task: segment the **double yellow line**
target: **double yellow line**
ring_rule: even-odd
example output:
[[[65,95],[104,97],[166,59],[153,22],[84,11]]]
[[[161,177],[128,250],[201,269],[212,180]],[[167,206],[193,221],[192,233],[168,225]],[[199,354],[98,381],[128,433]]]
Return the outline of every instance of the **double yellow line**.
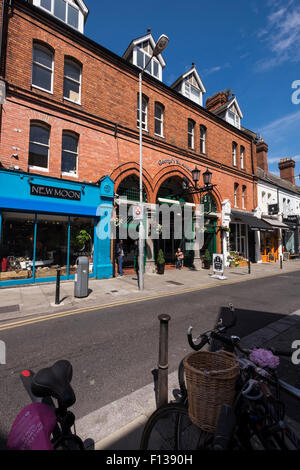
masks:
[[[3,331],[11,329],[51,320],[63,318],[83,313],[101,310],[109,308],[143,302],[166,297],[178,295],[218,287],[223,285],[227,285],[239,283],[282,274],[288,274],[299,271],[299,269],[292,271],[285,271],[277,273],[270,273],[252,278],[247,278],[230,280],[220,284],[216,284],[206,285],[174,291],[168,293],[158,294],[151,296],[143,297],[130,300],[131,299],[107,303],[107,304],[71,310],[66,312],[62,311],[57,313],[43,315],[39,315],[35,318],[21,320],[14,322],[10,322],[0,325],[0,331]]]

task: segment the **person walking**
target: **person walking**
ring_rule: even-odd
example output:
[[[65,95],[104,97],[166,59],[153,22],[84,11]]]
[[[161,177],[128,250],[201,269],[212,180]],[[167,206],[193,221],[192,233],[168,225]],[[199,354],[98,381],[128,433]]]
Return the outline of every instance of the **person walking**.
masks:
[[[176,269],[181,269],[183,264],[184,256],[183,252],[182,252],[181,248],[178,248],[175,254],[176,262]]]
[[[118,272],[119,276],[123,276],[123,267],[122,269],[123,263],[124,254],[123,245],[123,240],[119,240],[118,244],[117,245],[116,251],[118,267]]]

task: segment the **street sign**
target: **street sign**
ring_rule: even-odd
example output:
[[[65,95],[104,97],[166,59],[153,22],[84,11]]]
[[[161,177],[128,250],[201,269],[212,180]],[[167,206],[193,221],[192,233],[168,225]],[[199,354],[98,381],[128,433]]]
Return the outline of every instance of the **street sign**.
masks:
[[[213,254],[213,268],[214,274],[210,275],[210,277],[222,280],[228,279],[224,276],[224,255],[222,254]]]
[[[133,219],[136,220],[143,220],[143,206],[141,205],[136,205],[134,206],[133,207]]]

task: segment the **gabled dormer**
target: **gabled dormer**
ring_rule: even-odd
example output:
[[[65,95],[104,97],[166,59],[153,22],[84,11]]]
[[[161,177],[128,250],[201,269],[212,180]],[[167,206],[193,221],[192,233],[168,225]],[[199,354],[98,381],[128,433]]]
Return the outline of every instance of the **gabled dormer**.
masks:
[[[197,71],[194,63],[192,63],[191,69],[187,72],[179,77],[170,87],[174,89],[191,100],[202,106],[203,104],[203,95],[206,91],[201,79]]]
[[[84,32],[84,27],[89,11],[85,4],[83,0],[29,0],[29,2],[55,17],[83,34]]]
[[[237,100],[233,93],[229,90],[224,91],[216,93],[215,95],[207,99],[206,104],[206,108],[226,121],[239,129],[241,128],[241,120],[243,117],[243,115]]]
[[[155,47],[155,42],[151,33],[151,29],[148,29],[148,34],[142,37],[136,39],[131,42],[124,54],[123,58],[133,64],[142,69],[147,65],[145,71],[154,77],[161,81],[162,81],[162,70],[166,64],[161,54],[160,53],[157,57],[153,57],[151,61],[147,64],[152,55],[153,51]]]

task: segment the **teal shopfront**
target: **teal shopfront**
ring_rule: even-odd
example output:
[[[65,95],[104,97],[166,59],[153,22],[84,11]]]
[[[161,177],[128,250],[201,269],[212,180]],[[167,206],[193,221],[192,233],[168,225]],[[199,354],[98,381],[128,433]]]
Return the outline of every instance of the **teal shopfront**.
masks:
[[[109,222],[113,208],[114,184],[108,175],[96,184],[91,184],[84,182],[72,182],[60,179],[8,170],[0,170],[0,287],[41,282],[55,281],[57,269],[61,269],[61,280],[73,279],[75,275],[77,256],[87,256],[89,260],[89,276],[97,278],[107,278],[112,276],[110,226]]]

